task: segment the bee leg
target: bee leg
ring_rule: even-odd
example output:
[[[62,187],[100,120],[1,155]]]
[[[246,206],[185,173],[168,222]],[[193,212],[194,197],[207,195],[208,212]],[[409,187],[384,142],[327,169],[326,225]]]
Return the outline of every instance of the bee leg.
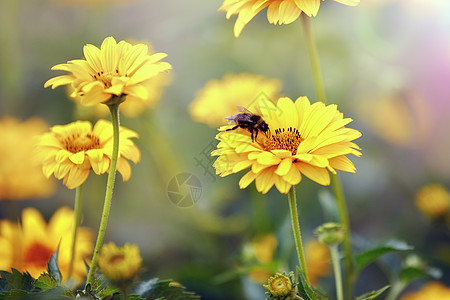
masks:
[[[224,131],[229,131],[234,130],[240,126],[238,125],[237,125],[232,128],[226,130]]]
[[[254,134],[253,130],[251,130],[251,134],[252,142],[254,142]]]
[[[255,141],[257,138],[259,130],[257,129],[256,128]]]

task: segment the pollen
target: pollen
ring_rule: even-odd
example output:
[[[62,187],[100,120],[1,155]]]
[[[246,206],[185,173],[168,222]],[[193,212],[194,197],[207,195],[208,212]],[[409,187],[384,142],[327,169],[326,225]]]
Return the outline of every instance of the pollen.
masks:
[[[72,153],[77,153],[81,151],[85,151],[93,149],[100,149],[101,147],[100,142],[98,137],[91,134],[73,134],[63,140],[64,148],[68,151]]]
[[[95,78],[98,80],[103,83],[104,87],[107,88],[111,87],[112,85],[112,80],[114,76],[115,75],[111,72],[103,73],[105,72],[101,72],[98,74],[98,78]]]
[[[264,141],[264,146],[266,150],[286,150],[290,151],[294,155],[296,155],[298,147],[303,140],[304,140],[301,136],[297,129],[292,127],[286,128],[288,129],[283,128],[279,128],[274,131],[274,134],[271,134],[268,139]]]

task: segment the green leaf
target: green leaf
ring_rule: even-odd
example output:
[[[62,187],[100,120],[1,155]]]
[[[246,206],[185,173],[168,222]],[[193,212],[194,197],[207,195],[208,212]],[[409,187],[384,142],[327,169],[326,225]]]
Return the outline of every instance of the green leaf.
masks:
[[[356,298],[356,300],[371,300],[376,298],[389,288],[390,288],[390,285],[386,285],[386,286],[378,290],[366,293]]]
[[[59,243],[57,248],[50,258],[50,259],[47,265],[48,269],[48,273],[55,279],[58,285],[61,285],[62,277],[59,267],[58,262],[59,245]]]
[[[413,249],[413,247],[401,241],[390,241],[383,245],[373,248],[356,255],[355,259],[356,265],[356,269],[358,272],[371,263],[383,255],[391,252],[402,251],[409,251]]]
[[[318,290],[314,289],[310,286],[307,283],[304,277],[302,272],[299,267],[297,267],[298,279],[299,280],[298,287],[298,292],[303,299],[306,300],[326,300],[328,299],[325,294]]]
[[[196,300],[200,299],[200,297],[191,292],[185,291],[185,287],[178,284],[174,284],[172,280],[164,280],[160,281],[156,278],[142,283],[137,287],[136,292],[142,297],[149,300],[159,299],[158,298],[170,300]]]
[[[31,276],[28,272],[22,273],[15,269],[13,267],[11,272],[1,271],[1,282],[0,286],[2,287],[1,291],[21,290],[26,291],[32,291],[36,289],[33,284],[35,280]]]
[[[414,280],[423,277],[431,277],[435,279],[439,279],[442,275],[442,273],[439,269],[433,268],[426,266],[410,266],[402,268],[402,269],[399,276],[401,280],[407,284],[408,284]]]
[[[47,290],[50,289],[55,288],[58,286],[58,282],[49,274],[47,273],[43,273],[45,274],[40,275],[38,279],[34,282],[34,286],[43,290]]]

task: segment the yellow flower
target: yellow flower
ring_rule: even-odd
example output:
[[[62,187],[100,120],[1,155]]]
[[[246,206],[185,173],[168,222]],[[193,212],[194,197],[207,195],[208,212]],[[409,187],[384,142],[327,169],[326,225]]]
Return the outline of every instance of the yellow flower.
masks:
[[[53,89],[59,86],[71,84],[74,89],[71,97],[80,96],[82,105],[92,105],[106,102],[114,96],[120,97],[126,94],[126,100],[135,99],[143,100],[148,99],[151,94],[147,81],[164,71],[168,71],[172,67],[169,63],[159,61],[167,56],[165,53],[158,53],[151,55],[148,54],[148,47],[143,44],[132,45],[124,40],[117,43],[113,37],[108,37],[103,42],[100,49],[93,45],[89,44],[85,45],[83,50],[85,59],[73,60],[63,64],[58,64],[51,69],[69,72],[70,74],[55,77],[47,81],[44,85],[44,87],[52,86]]]
[[[424,285],[419,291],[415,292],[409,292],[405,294],[401,297],[401,300],[450,300],[450,288],[441,283],[436,281],[432,281]]]
[[[189,105],[190,114],[195,121],[204,123],[213,127],[226,124],[224,116],[232,115],[235,111],[237,106],[244,106],[251,109],[252,104],[256,103],[258,98],[266,98],[275,101],[279,95],[282,84],[278,79],[269,79],[259,75],[244,73],[239,74],[225,74],[221,80],[210,80],[202,89],[198,91],[194,101]]]
[[[0,200],[21,200],[40,197],[49,197],[55,190],[54,182],[45,178],[34,152],[33,152],[37,137],[47,130],[47,125],[45,121],[39,118],[35,118],[22,122],[12,117],[4,117],[0,122],[0,155],[1,159],[0,168]]]
[[[137,245],[133,245],[126,243],[123,247],[119,248],[112,241],[110,243],[103,245],[99,258],[98,263],[103,275],[111,281],[117,284],[126,284],[127,281],[131,281],[137,276],[142,264],[142,259]]]
[[[431,184],[421,188],[417,193],[415,203],[419,210],[426,215],[431,218],[438,218],[446,216],[450,211],[450,196],[449,192],[445,188],[445,187],[439,184]]]
[[[27,271],[32,277],[36,278],[42,273],[47,271],[47,263],[52,255],[60,244],[58,259],[59,267],[64,280],[67,280],[71,255],[74,213],[69,207],[62,207],[56,211],[47,224],[41,214],[35,208],[26,208],[22,213],[22,220],[21,225],[5,220],[0,220],[0,270],[9,270],[14,268],[22,272]],[[73,277],[77,283],[81,283],[86,274],[86,270],[83,259],[88,260],[93,251],[93,233],[88,229],[81,226],[78,230],[74,264]]]
[[[310,281],[313,285],[317,284],[319,277],[325,277],[331,273],[331,267],[330,262],[331,258],[328,247],[324,244],[316,240],[312,240],[306,244],[305,251],[307,270],[309,277]]]
[[[96,174],[102,174],[109,171],[112,154],[113,142],[113,132],[112,123],[104,120],[99,120],[92,129],[91,122],[85,121],[78,121],[65,125],[59,125],[52,127],[50,132],[42,135],[38,148],[39,154],[41,155],[44,175],[49,178],[52,174],[58,179],[63,179],[63,182],[70,190],[79,186],[88,178],[91,167]],[[131,139],[138,137],[137,133],[121,126],[120,130],[119,149],[117,168],[125,182],[131,177],[131,168],[127,158],[136,164],[140,159],[140,151],[134,144]]]
[[[285,97],[279,99],[276,105],[267,100],[263,99],[258,102],[258,109],[252,112],[261,116],[269,128],[267,135],[258,130],[257,138],[253,141],[249,130],[240,128],[230,131],[234,126],[230,125],[219,128],[221,132],[215,137],[220,141],[212,155],[218,157],[213,165],[216,169],[216,173],[223,177],[250,168],[248,172],[241,178],[239,185],[241,189],[245,188],[254,180],[258,192],[267,193],[274,184],[281,193],[288,193],[291,187],[299,183],[302,178],[302,174],[322,185],[330,185],[329,171],[336,173],[335,169],[354,173],[356,169],[346,155],[351,154],[360,156],[359,147],[351,141],[362,136],[359,131],[344,127],[353,120],[349,118],[343,118],[343,114],[337,110],[337,105],[325,105],[320,102],[311,104],[306,97],[300,97],[294,102],[290,99]]]
[[[321,0],[225,0],[219,10],[227,13],[225,18],[229,19],[231,15],[238,14],[234,29],[234,35],[238,37],[246,24],[250,22],[252,18],[265,8],[267,7],[267,17],[270,24],[289,24],[295,21],[303,11],[309,17],[317,15],[320,5]],[[333,0],[335,1],[350,6],[355,6],[359,4],[360,0]]]
[[[263,236],[257,237],[252,240],[252,246],[253,254],[259,263],[264,264],[270,264],[273,260],[274,255],[278,242],[276,236],[272,234],[268,234]],[[262,284],[268,280],[273,273],[273,271],[270,266],[266,265],[260,265],[256,266],[253,266],[248,274],[249,278],[250,278],[254,281]]]

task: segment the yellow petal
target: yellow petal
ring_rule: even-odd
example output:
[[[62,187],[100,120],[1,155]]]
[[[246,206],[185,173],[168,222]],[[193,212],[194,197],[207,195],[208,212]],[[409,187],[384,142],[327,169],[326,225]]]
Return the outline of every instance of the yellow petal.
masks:
[[[83,49],[84,55],[89,65],[93,70],[96,74],[97,74],[103,71],[100,58],[101,54],[101,53],[100,49],[93,45],[89,44],[88,44],[83,47]]]
[[[301,173],[309,178],[314,181],[322,185],[326,186],[330,184],[330,177],[327,169],[317,167],[310,165],[306,163],[297,163],[296,166]]]
[[[342,155],[343,156],[339,156],[329,159],[330,166],[336,169],[348,172],[355,173],[356,171],[356,169],[354,165],[346,156]]]
[[[335,0],[333,1],[337,2],[350,6],[357,6],[360,2],[360,0]]]
[[[101,46],[101,52],[100,59],[102,66],[104,72],[110,72],[114,74],[117,68],[118,59],[117,54],[117,44],[114,38],[112,37],[107,37],[103,42]]]
[[[279,12],[280,17],[279,22],[279,24],[289,24],[295,21],[300,15],[302,11],[299,9],[294,0],[285,0],[280,3]]]
[[[276,167],[271,167],[267,169],[256,175],[255,181],[256,187],[258,191],[264,194],[266,194],[275,183],[275,179],[276,175],[274,173]]]
[[[277,175],[282,176],[286,175],[289,171],[291,169],[292,163],[292,159],[290,158],[285,159],[281,160],[281,162],[278,166],[275,172]]]
[[[287,194],[292,186],[292,185],[288,183],[281,177],[277,177],[275,183],[276,188],[277,188],[280,193]]]
[[[295,0],[295,2],[300,9],[307,15],[310,17],[312,16],[316,16],[320,6],[320,0]]]
[[[280,18],[280,3],[282,2],[277,1],[270,4],[267,11],[267,17],[270,24],[274,24],[275,25],[279,22]],[[281,25],[281,22],[280,23]]]
[[[274,165],[280,163],[281,159],[273,154],[269,152],[262,152],[257,156],[257,160],[259,164],[268,165]]]
[[[244,189],[244,188],[248,187],[249,184],[254,181],[257,175],[251,171],[249,171],[240,179],[239,184],[240,189]]]
[[[121,157],[119,157],[117,164],[117,170],[119,171],[122,176],[123,181],[128,181],[131,176],[131,168],[129,163],[128,162],[128,161]]]
[[[71,168],[69,173],[68,176],[65,176],[63,182],[69,189],[73,189],[79,186],[84,183],[87,178],[89,174],[90,169],[81,169],[76,167],[72,167],[74,168]]]
[[[83,163],[85,158],[85,152],[83,151],[79,151],[81,152],[78,152],[69,156],[70,161],[71,161],[75,164],[79,165]]]

